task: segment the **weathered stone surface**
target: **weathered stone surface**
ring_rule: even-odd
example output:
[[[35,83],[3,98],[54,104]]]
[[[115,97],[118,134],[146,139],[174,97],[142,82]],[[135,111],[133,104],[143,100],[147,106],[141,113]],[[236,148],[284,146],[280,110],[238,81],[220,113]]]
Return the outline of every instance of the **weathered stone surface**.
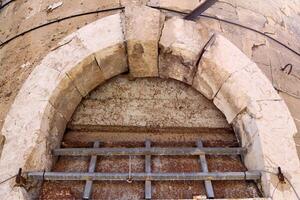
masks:
[[[127,76],[118,76],[94,90],[90,95],[83,100],[74,113],[70,126],[108,126],[143,127],[186,127],[195,128],[199,127],[206,128],[228,128],[230,127],[222,113],[214,106],[212,102],[207,99],[198,92],[184,84],[174,80],[165,80],[157,78],[151,78],[137,79],[134,81],[129,81]]]
[[[158,43],[161,33],[162,25],[164,21],[164,15],[158,10],[154,9],[144,6],[130,6],[125,8],[125,32],[127,43],[127,50],[130,72],[133,77],[151,77],[158,76]],[[148,29],[143,29],[144,25]]]
[[[84,46],[92,52],[97,52],[100,50],[117,45],[121,43],[122,45],[124,42],[124,36],[122,26],[121,14],[114,14],[91,23],[75,32],[75,34],[81,41]],[[99,38],[97,40],[93,40],[94,36],[95,37]]]
[[[147,5],[155,7],[157,7],[169,9],[176,10],[176,11],[189,12],[193,10],[198,6],[199,6],[200,2],[199,0],[187,0],[189,1],[183,0],[150,0]]]
[[[98,65],[94,55],[90,55],[90,56],[86,58],[77,65],[77,67],[67,72],[67,74],[73,82],[76,87],[82,96],[86,96],[88,93],[102,82],[105,81],[104,75],[103,72]]]
[[[164,26],[159,44],[160,49],[159,62],[159,73],[161,77],[166,78],[171,78],[182,81],[191,85],[193,78],[195,71],[195,67],[200,57],[200,55],[205,45],[209,39],[209,33],[204,29],[203,29],[195,23],[190,21],[186,21],[182,19],[174,17],[170,19],[165,22]]]
[[[72,81],[69,77],[65,75],[63,78],[61,78],[60,82],[51,94],[50,98],[49,99],[50,103],[61,113],[62,113],[66,120],[70,119],[72,115],[74,110],[80,102],[82,98],[82,96]]]
[[[2,151],[5,141],[5,136],[1,135],[0,136],[0,158],[1,156]]]
[[[67,38],[63,39],[63,41],[47,55],[45,57],[41,62],[39,66],[46,66],[50,68],[54,69],[62,73],[66,72],[75,65],[77,65],[81,59],[85,58],[86,57],[91,54],[91,52],[82,42],[80,38],[75,34],[71,34],[73,35],[67,37]]]
[[[241,144],[248,149],[245,159],[246,166],[251,170],[260,170],[269,171],[275,173],[277,172],[277,166],[281,167],[286,177],[288,177],[297,190],[299,187],[300,164],[299,159],[295,159],[297,155],[296,147],[293,138],[296,131],[296,128],[290,115],[287,107],[283,101],[257,101],[256,103],[258,108],[254,111],[251,109],[239,114],[233,123],[235,130],[241,137]],[[266,196],[270,196],[274,190],[278,182],[276,178],[267,173],[263,173],[262,182],[264,190]],[[275,199],[296,199],[290,186],[285,186],[283,190],[277,194],[279,196]],[[261,114],[252,114],[258,112]]]
[[[4,178],[14,175],[20,167],[26,170],[37,170],[50,169],[52,163],[51,148],[58,146],[66,125],[74,110],[81,100],[83,94],[85,94],[97,85],[95,84],[127,70],[124,42],[120,14],[110,16],[105,20],[99,20],[79,30],[66,38],[44,58],[38,66],[34,70],[21,89],[7,116],[1,133],[7,138],[2,154],[0,162],[0,176]],[[0,186],[0,197],[6,199],[26,199],[26,194],[19,190],[13,190],[13,179]],[[94,69],[97,69],[97,73],[95,73]]]
[[[130,6],[134,6],[132,5],[136,6],[139,6],[146,5],[148,1],[149,0],[119,0],[121,5],[125,7]]]
[[[209,99],[213,99],[216,94],[219,90],[225,81],[230,77],[232,73],[242,69],[253,62],[248,58],[235,46],[229,41],[221,35],[215,34],[206,48],[203,54],[199,63],[197,72],[193,81],[193,87],[200,92]]]
[[[279,92],[279,94],[285,102],[287,105],[293,118],[297,128],[298,132],[298,136],[295,137],[300,137],[300,114],[299,110],[300,106],[300,100],[294,97],[283,92]],[[299,145],[300,145],[300,142],[296,143]]]
[[[276,101],[281,99],[277,92],[275,91],[270,82],[262,73],[260,69],[254,64],[248,65],[241,70],[234,73],[227,79],[215,97],[213,101],[216,106],[224,113],[226,117],[228,122],[231,123],[233,119],[253,101],[270,100]]]
[[[109,47],[95,53],[95,57],[99,66],[103,73],[103,75],[106,80],[121,73],[128,71],[127,60],[125,45],[121,42],[120,44]]]
[[[296,55],[290,52],[285,52],[287,53],[277,51],[274,49],[273,53],[273,57],[271,60],[273,80],[273,84],[275,88],[283,92],[287,92],[297,97],[300,97],[300,66],[300,61],[299,56]],[[284,67],[288,64],[292,64],[293,66],[294,67],[288,66],[284,69]]]

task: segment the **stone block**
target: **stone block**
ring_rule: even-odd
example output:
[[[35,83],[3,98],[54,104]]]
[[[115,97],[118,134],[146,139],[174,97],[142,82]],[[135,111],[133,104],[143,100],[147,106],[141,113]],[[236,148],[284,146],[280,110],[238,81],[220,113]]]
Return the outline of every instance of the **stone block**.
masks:
[[[300,99],[295,98],[295,97],[283,92],[280,92],[279,90],[279,95],[280,95],[287,105],[291,114],[294,119],[298,132],[298,137],[300,137],[300,109],[299,111],[300,105]],[[299,143],[300,145],[300,142]]]
[[[68,71],[67,74],[73,82],[77,89],[78,89],[82,96],[86,96],[88,93],[102,82],[105,81],[104,75],[97,62],[93,54],[89,56],[82,61],[75,67]]]
[[[5,145],[3,149],[2,156],[0,162],[0,167],[6,167],[10,172],[15,173],[18,169],[19,166],[23,166],[36,143],[38,138],[43,136],[39,133],[45,133],[50,130],[49,121],[49,116],[56,110],[46,101],[32,101],[29,105],[25,106],[21,103],[17,102],[14,103],[8,115],[7,115],[5,123],[3,127],[2,132],[6,139]],[[6,176],[6,173],[4,176],[0,171],[1,177]],[[14,165],[15,170],[11,169]],[[13,153],[15,152],[23,152],[21,153]]]
[[[65,117],[66,121],[70,119],[75,109],[80,102],[82,98],[82,96],[79,91],[75,86],[71,79],[65,74],[60,75],[62,76],[61,81],[60,79],[59,84],[52,93],[49,102]]]
[[[159,10],[153,9],[149,7],[143,6],[130,6],[125,8],[125,32],[127,44],[127,50],[130,72],[133,77],[151,77],[158,76],[158,43],[161,33],[162,25],[164,21],[164,16]],[[140,28],[142,27],[148,27],[146,28]]]
[[[260,115],[253,116],[253,111],[246,110],[237,116],[237,117],[233,122],[233,126],[240,139],[242,146],[247,148],[247,152],[245,156],[245,164],[249,170],[262,170],[262,184],[265,196],[270,196],[274,190],[278,182],[277,178],[270,174],[264,172],[268,171],[272,173],[277,173],[279,165],[281,167],[285,176],[290,180],[297,190],[299,187],[300,163],[297,155],[296,146],[293,137],[296,131],[296,128],[285,104],[282,100],[280,101],[256,101],[258,109],[255,111],[260,113]],[[286,199],[283,197],[289,197],[289,199],[294,199],[293,191],[291,187],[285,184],[283,189],[277,193],[279,199]]]
[[[106,80],[111,78],[124,72],[128,71],[127,59],[125,46],[123,43],[119,43],[119,44],[102,49],[102,50],[95,53],[95,57],[98,64],[99,65],[104,77]]]
[[[252,61],[240,51],[237,47],[224,37],[219,34],[215,34],[208,45],[206,47],[199,63],[197,72],[193,81],[193,87],[200,92],[209,99],[213,99],[225,81],[235,72],[242,69],[248,65],[252,63]]]
[[[120,0],[120,4],[125,7],[135,5],[135,6],[139,6],[146,5],[148,1],[149,0]]]
[[[100,19],[87,25],[80,29],[76,32],[76,36],[81,40],[82,44],[92,52],[98,52],[99,50],[107,48],[124,42],[123,25],[122,26],[121,14],[119,13],[117,14],[111,15]]]
[[[16,98],[20,99],[19,100],[19,101],[23,101],[23,104],[26,105],[26,103],[36,101],[36,100],[45,101],[49,100],[49,98],[54,89],[57,87],[57,83],[60,77],[60,72],[52,68],[46,67],[43,63],[41,64],[35,68],[23,85],[22,88],[18,94]]]
[[[160,49],[159,62],[159,73],[160,77],[165,78],[171,78],[182,81],[188,84],[192,84],[193,77],[196,69],[196,65],[200,57],[202,51],[205,45],[209,39],[210,35],[207,30],[202,28],[194,22],[190,21],[186,21],[179,18],[175,17],[166,21],[163,29],[161,38],[159,44]]]
[[[268,79],[264,76],[260,69],[254,63],[245,67],[241,70],[234,73],[227,79],[215,97],[213,101],[216,106],[224,113],[228,122],[231,123],[233,119],[253,101],[269,100],[273,101],[280,100],[281,98],[272,86]]]
[[[76,34],[72,34],[72,35],[64,39],[61,42],[58,47],[54,48],[42,61],[40,65],[46,66],[50,68],[54,69],[60,72],[66,72],[70,69],[77,65],[80,61],[86,57],[91,54],[91,52],[82,42],[80,38]]]
[[[200,1],[198,0],[150,0],[147,5],[149,6],[162,8],[174,10],[188,13],[195,9],[196,7],[200,5]]]

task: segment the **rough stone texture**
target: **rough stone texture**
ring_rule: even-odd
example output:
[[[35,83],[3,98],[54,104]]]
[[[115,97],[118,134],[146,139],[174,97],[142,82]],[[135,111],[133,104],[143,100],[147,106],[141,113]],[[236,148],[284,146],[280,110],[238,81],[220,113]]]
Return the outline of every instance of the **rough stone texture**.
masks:
[[[119,13],[97,21],[81,29],[67,37],[57,47],[52,50],[34,70],[24,84],[17,97],[7,116],[3,126],[2,133],[6,139],[0,162],[0,174],[2,178],[8,177],[14,175],[21,166],[25,170],[37,170],[50,169],[52,163],[51,154],[51,148],[58,146],[66,124],[74,110],[79,103],[82,97],[76,85],[83,91],[91,91],[95,86],[117,74],[126,71],[127,67],[125,62],[107,61],[116,56],[119,57],[117,61],[122,61],[126,60],[124,48],[124,38],[122,30],[121,17]],[[19,189],[15,190],[11,190],[14,181],[9,181],[0,186],[0,194],[2,198],[9,199],[25,199],[26,193]],[[94,54],[97,60],[98,71],[102,72],[101,78],[95,76],[91,76],[91,70],[97,67],[91,65],[91,62],[85,62],[91,57],[95,61]],[[90,82],[78,85],[83,75],[87,78],[90,74]],[[101,45],[104,49],[101,53]],[[95,40],[95,35],[99,35]],[[114,64],[112,67],[108,64]],[[29,103],[34,106],[28,106]]]
[[[129,81],[127,76],[122,76],[114,79],[99,87],[82,101],[74,113],[70,126],[114,126],[153,127],[157,128],[162,127],[184,127],[195,128],[199,127],[218,128],[230,128],[223,114],[208,100],[195,90],[182,83],[172,80],[166,80],[155,78],[136,79],[135,81]]]
[[[213,100],[215,105],[224,113],[226,117],[228,122],[231,123],[234,118],[243,110],[244,110],[251,101],[272,100],[276,101],[282,99],[274,89],[267,78],[263,75],[260,69],[253,63],[234,73],[227,79]]]
[[[213,99],[223,84],[231,75],[233,73],[245,67],[253,62],[249,59],[236,47],[232,43],[222,36],[216,33],[210,41],[210,43],[206,46],[203,54],[199,63],[197,71],[195,77],[193,81],[193,87],[200,92],[209,99]]]
[[[149,0],[120,0],[120,4],[125,7],[130,6],[139,6],[146,5],[148,1]]]
[[[209,33],[204,29],[200,27],[195,23],[191,21],[186,21],[175,17],[170,19],[165,22],[164,26],[159,44],[160,49],[159,62],[159,71],[160,77],[167,78],[171,78],[182,81],[191,85],[195,71],[195,67],[200,57],[200,55],[206,43],[209,39]]]
[[[158,43],[161,33],[162,25],[164,21],[164,15],[158,10],[154,9],[144,6],[130,6],[125,8],[125,34],[127,42],[127,49],[130,73],[133,77],[149,77],[158,76]],[[146,29],[140,28],[146,26]]]
[[[65,17],[86,12],[111,8],[115,8],[120,6],[119,0],[102,0],[100,3],[98,0],[82,1],[78,1],[75,6],[73,2],[65,1],[61,1],[63,4],[59,7],[50,12],[47,12],[47,7],[52,4],[59,2],[53,0],[41,1],[31,0],[29,1],[25,0],[21,0],[17,2],[13,2],[3,10],[1,10],[0,15],[1,22],[0,34],[1,38],[0,39],[2,41],[27,30],[31,28],[56,19]],[[93,21],[98,18],[95,18]]]
[[[256,109],[251,108],[243,113],[241,113],[233,123],[236,131],[241,137],[241,144],[249,149],[245,157],[245,163],[249,169],[263,170],[262,184],[263,184],[265,194],[270,197],[278,182],[278,179],[268,172],[275,173],[277,172],[277,166],[281,167],[285,176],[289,179],[298,192],[300,184],[300,164],[299,159],[295,159],[297,156],[295,144],[293,140],[293,136],[297,131],[292,118],[288,117],[289,113],[288,109],[283,101],[258,101],[256,104]],[[280,192],[276,191],[276,199],[297,199],[291,187],[285,184],[279,184]]]
[[[5,117],[19,90],[33,69],[40,64],[41,60],[54,48],[58,46],[58,42],[67,35],[87,24],[104,17],[119,12],[117,11],[111,11],[109,12],[94,14],[73,18],[46,26],[42,28],[28,33],[14,40],[0,48],[0,75],[0,127],[1,129]],[[64,2],[62,6],[56,9],[50,13],[46,13],[46,7],[52,2],[48,0],[42,2],[36,1],[25,1],[21,0],[17,2],[15,1],[0,11],[0,42],[2,42],[18,33],[29,29],[40,24],[44,23],[59,17],[65,17],[71,14],[79,13],[92,10],[96,8],[102,9],[110,5],[114,6],[114,1],[93,1],[78,3]],[[30,17],[26,17],[30,14]]]
[[[89,92],[86,88],[94,88],[99,84],[97,83],[101,82],[105,80],[105,78],[93,54],[81,62],[79,63],[77,68],[72,70],[69,72],[67,74],[73,82],[75,86],[78,90],[82,96],[86,96]]]
[[[101,69],[106,80],[121,73],[127,72],[128,70],[126,52],[124,43],[120,43],[113,46],[104,49],[99,52],[95,52],[95,57],[100,68]]]
[[[57,46],[57,42],[62,38],[81,27],[91,22],[108,15],[118,12],[119,11],[110,11],[101,13],[82,16],[61,21],[31,32],[11,42],[0,49],[0,117],[0,126],[1,128],[5,117],[18,92],[25,80],[31,72],[50,51],[53,47]],[[236,45],[261,68],[267,76],[274,84],[277,89],[293,95],[294,101],[298,101],[299,96],[300,80],[294,77],[299,77],[299,57],[263,36],[246,30],[239,27],[215,20],[202,17],[196,22],[209,29],[221,33]],[[300,48],[299,41],[300,37],[299,20],[300,2],[296,0],[266,0],[262,1],[258,0],[248,1],[225,0],[219,1],[204,13],[208,14],[256,28],[281,41],[299,52]],[[75,14],[121,6],[119,0],[105,0],[101,1],[95,0],[83,1],[85,0],[63,1],[63,5],[55,9],[51,12],[47,12],[47,7],[58,1],[48,0],[43,1],[31,0],[19,0],[14,2],[0,11],[0,43],[17,34],[46,22]],[[279,70],[286,62],[294,64],[293,73],[289,76]],[[135,3],[140,5],[146,3],[146,0],[121,0],[122,5]],[[276,57],[286,58],[282,64],[276,61]],[[275,50],[283,53],[278,55],[273,55],[270,50]],[[273,77],[271,71],[278,73]],[[260,58],[263,58],[264,63],[257,63],[263,60]],[[183,2],[192,2],[188,0]]]
[[[27,34],[11,42],[0,49],[0,68],[1,72],[0,81],[0,96],[1,100],[0,113],[0,127],[7,112],[19,89],[32,70],[38,65],[40,61],[52,48],[56,46],[57,41],[65,35],[90,22],[109,14],[107,13],[74,18],[51,25]],[[223,18],[229,18],[243,24],[245,20],[249,20],[239,11],[241,18],[233,17],[237,10],[243,8],[259,14],[267,19],[266,23],[262,27],[261,31],[265,32],[282,41],[292,47],[299,50],[299,7],[299,1],[272,0],[258,1],[249,1],[225,0],[220,2],[221,6],[211,7],[211,11],[206,11]],[[52,1],[46,1],[41,2],[33,0],[20,0],[13,3],[0,12],[0,31],[1,36],[0,40],[3,41],[7,38],[23,31],[25,26],[29,28],[60,16],[67,16],[77,11],[90,11],[96,8],[105,8],[104,2],[108,2],[108,5],[112,5],[114,1],[93,1],[77,3],[71,2],[64,2],[64,6],[57,9],[50,13],[46,13],[45,9]],[[259,65],[273,82],[277,81],[273,77],[270,71],[274,69],[278,70],[281,64],[273,63],[267,61],[275,60],[273,55],[265,51],[264,44],[260,43],[261,36],[250,33],[237,27],[216,21],[200,18],[199,21],[208,27],[213,28],[221,32],[240,48],[247,51],[255,62],[257,57],[261,61],[260,55],[266,55],[265,62]],[[279,89],[293,95],[293,100],[298,101],[297,92],[299,80],[292,78],[299,75],[297,64],[294,65],[293,75],[287,76],[281,84]],[[298,58],[284,48],[270,42],[270,46],[265,45],[272,49],[276,49],[282,52],[290,58],[287,61],[291,63],[297,63]],[[253,21],[250,26],[263,23],[261,17],[252,17]],[[220,12],[221,8],[229,12]],[[242,42],[249,40],[254,42]]]
[[[201,0],[187,0],[189,1],[183,0],[148,0],[150,1],[146,4],[150,6],[162,8],[175,10],[185,12],[189,12],[195,9],[200,4]]]

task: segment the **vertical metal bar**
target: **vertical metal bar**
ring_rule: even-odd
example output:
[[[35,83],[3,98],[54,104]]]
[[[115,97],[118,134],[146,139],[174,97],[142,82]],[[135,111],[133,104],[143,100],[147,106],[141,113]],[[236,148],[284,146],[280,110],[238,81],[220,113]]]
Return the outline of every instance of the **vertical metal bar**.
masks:
[[[145,183],[145,199],[150,199],[152,198],[151,195],[152,192],[150,191],[152,190],[151,187],[151,181],[146,180]],[[151,155],[146,155],[145,158],[145,170],[146,174],[151,173]],[[151,144],[152,143],[148,140],[147,139],[145,143],[146,147],[146,148],[150,148]]]
[[[218,1],[219,0],[206,0],[205,2],[201,4],[191,12],[184,17],[184,19],[189,20],[194,20],[198,18],[196,17],[198,17],[205,11]]]
[[[93,181],[89,180],[87,180],[85,185],[83,197],[84,200],[89,200],[91,197]],[[91,158],[89,166],[88,172],[91,173],[95,172],[95,170],[97,162],[97,156],[95,155],[96,156],[91,156]],[[100,142],[99,141],[95,141],[93,147],[95,148],[99,148],[100,144]]]
[[[207,196],[209,199],[213,199],[214,197],[214,190],[213,192],[212,182],[209,180],[205,180],[204,182]],[[207,164],[206,157],[205,155],[200,155],[199,158],[201,166],[202,172],[208,172],[208,168]],[[198,148],[202,148],[203,146],[203,144],[201,140],[197,141],[197,146]]]

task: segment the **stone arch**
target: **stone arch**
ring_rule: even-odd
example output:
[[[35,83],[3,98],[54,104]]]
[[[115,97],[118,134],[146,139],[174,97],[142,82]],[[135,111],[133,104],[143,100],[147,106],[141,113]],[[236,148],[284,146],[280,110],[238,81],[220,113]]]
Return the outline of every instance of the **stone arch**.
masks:
[[[51,51],[33,71],[20,90],[6,118],[2,131],[6,139],[0,162],[0,176],[4,179],[13,175],[22,167],[25,171],[50,169],[52,161],[51,150],[59,144],[66,125],[76,107],[84,96],[97,86],[114,76],[128,71],[128,63],[130,74],[134,77],[151,77],[172,78],[189,84],[213,102],[225,115],[228,123],[232,124],[241,142],[242,146],[247,148],[245,163],[249,170],[262,170],[262,184],[265,195],[270,196],[277,183],[276,179],[266,171],[276,172],[278,165],[282,168],[284,173],[299,191],[300,185],[300,166],[293,137],[297,130],[290,114],[284,102],[273,88],[271,84],[256,65],[250,60],[236,47],[221,35],[209,33],[194,22],[186,21],[176,17],[165,20],[163,15],[159,11],[145,7],[126,8],[124,19],[120,13],[96,21],[80,29],[64,39],[56,48]],[[13,181],[0,185],[0,194],[5,199],[27,199],[27,192],[21,188],[13,188]],[[278,199],[296,199],[291,186],[287,186],[277,195]],[[137,24],[146,24],[153,28],[150,32],[140,28]],[[142,13],[146,16],[143,19],[136,17]]]

